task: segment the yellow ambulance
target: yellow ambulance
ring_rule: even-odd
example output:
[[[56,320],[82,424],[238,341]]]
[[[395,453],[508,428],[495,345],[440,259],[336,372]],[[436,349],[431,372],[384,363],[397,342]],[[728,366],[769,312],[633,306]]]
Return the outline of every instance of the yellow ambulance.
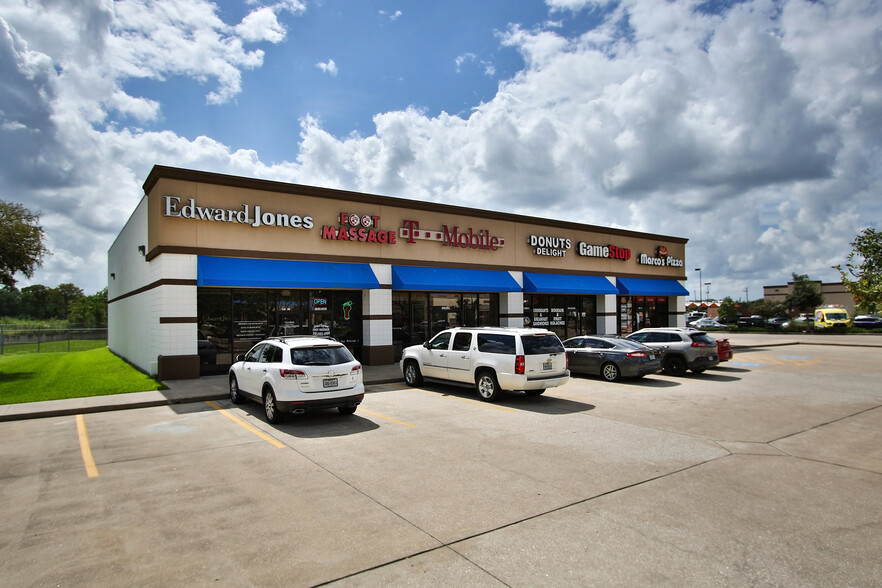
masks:
[[[820,329],[831,328],[840,329],[844,329],[852,326],[851,318],[844,307],[832,305],[815,309],[814,316],[814,329]]]

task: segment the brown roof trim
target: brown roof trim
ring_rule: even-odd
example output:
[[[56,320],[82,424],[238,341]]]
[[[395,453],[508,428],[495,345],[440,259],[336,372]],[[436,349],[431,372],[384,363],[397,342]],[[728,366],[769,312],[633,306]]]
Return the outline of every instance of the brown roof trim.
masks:
[[[483,218],[577,230],[587,230],[620,236],[637,237],[686,244],[689,238],[661,235],[572,222],[548,219],[449,205],[378,195],[252,178],[158,165],[154,165],[143,185],[144,194],[149,194],[158,180],[162,178],[208,184],[214,184],[237,188],[284,193],[338,200],[343,200],[383,206],[402,206],[423,211]]]

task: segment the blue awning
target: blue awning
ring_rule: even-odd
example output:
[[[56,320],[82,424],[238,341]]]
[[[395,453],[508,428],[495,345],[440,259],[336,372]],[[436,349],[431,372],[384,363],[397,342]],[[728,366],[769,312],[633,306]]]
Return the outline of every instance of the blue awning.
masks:
[[[524,272],[524,292],[537,293],[582,294],[619,294],[618,289],[607,279],[601,276],[589,276],[558,274],[541,274]]]
[[[625,295],[646,295],[669,296],[689,296],[689,291],[678,282],[673,280],[662,280],[627,278],[617,278],[618,288],[619,293]]]
[[[211,257],[199,256],[197,262],[197,286],[215,286],[239,288],[301,288],[324,289],[379,289],[379,283],[370,266],[366,264],[331,263],[284,260]]]
[[[445,292],[521,292],[521,287],[517,282],[508,272],[501,271],[401,266],[392,266],[392,290],[411,290]]]

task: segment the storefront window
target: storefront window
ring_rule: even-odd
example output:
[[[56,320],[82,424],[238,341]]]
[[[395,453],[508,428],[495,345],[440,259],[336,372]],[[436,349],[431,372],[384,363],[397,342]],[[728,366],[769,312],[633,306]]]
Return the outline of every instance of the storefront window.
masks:
[[[231,291],[227,289],[202,289],[198,291],[197,313],[198,345],[198,353],[200,357],[200,375],[210,375],[224,372],[233,361],[231,335],[232,331],[231,304]]]
[[[333,301],[333,321],[331,333],[333,337],[348,347],[357,358],[361,358],[362,336],[362,314],[361,291],[337,291],[332,293]]]
[[[668,297],[662,296],[624,296],[619,298],[619,333],[625,335],[643,328],[668,326]]]
[[[430,297],[431,323],[431,334],[432,336],[445,329],[454,327],[463,326],[461,303],[461,295],[453,293],[431,293]]]
[[[311,335],[321,337],[326,337],[331,336],[332,329],[330,292],[320,290],[316,291],[310,291],[309,304],[309,308],[310,318],[309,322]]]
[[[499,326],[499,298],[498,294],[493,294],[483,293],[479,294],[478,311],[478,320],[475,326]]]
[[[199,288],[197,292],[199,335],[199,352],[203,365],[201,374],[223,373],[236,359],[238,355],[243,354],[257,342],[269,336],[312,335],[333,337],[345,345],[360,359],[363,345],[362,304],[361,291],[254,290],[234,290],[218,288]]]
[[[634,327],[635,322],[632,311],[631,297],[625,296],[619,297],[618,326],[619,334],[624,335],[630,334],[636,330]]]
[[[525,296],[524,301],[525,326],[549,329],[556,333],[560,338],[564,339],[583,334],[590,334],[596,332],[596,296],[530,294]]]
[[[234,357],[247,351],[257,342],[267,337],[268,332],[267,309],[267,290],[232,290],[232,327],[233,353]]]
[[[305,292],[293,290],[283,290],[277,292],[276,303],[275,324],[275,328],[271,330],[272,334],[276,336],[295,335],[308,334],[308,323],[306,317],[305,309],[306,305],[303,300]]]
[[[499,295],[495,293],[448,293],[394,292],[392,304],[394,357],[397,362],[400,358],[402,349],[410,345],[423,343],[439,332],[447,328],[458,326],[499,326]]]

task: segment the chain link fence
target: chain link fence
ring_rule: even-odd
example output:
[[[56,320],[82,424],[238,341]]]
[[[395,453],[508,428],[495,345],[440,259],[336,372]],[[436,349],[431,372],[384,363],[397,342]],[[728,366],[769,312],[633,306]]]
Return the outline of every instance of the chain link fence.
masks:
[[[107,334],[107,328],[46,328],[24,327],[12,325],[0,325],[0,355],[8,355],[30,353],[67,352],[87,350],[106,346]]]

